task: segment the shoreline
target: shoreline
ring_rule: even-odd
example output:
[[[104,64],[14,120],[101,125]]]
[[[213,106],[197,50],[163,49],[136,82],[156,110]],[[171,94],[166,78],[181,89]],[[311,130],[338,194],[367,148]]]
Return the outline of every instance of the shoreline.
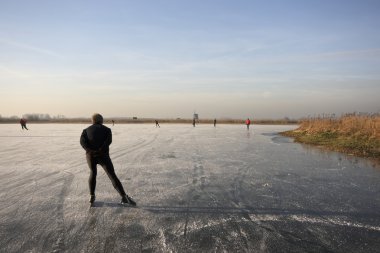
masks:
[[[365,136],[355,136],[345,135],[334,132],[329,131],[319,132],[309,132],[306,130],[301,130],[297,129],[295,130],[281,132],[278,134],[288,137],[294,138],[294,141],[299,143],[311,145],[320,148],[343,153],[359,157],[372,159],[376,161],[376,162],[380,162],[380,141],[376,139],[372,139]]]
[[[334,115],[315,118],[308,118],[301,121],[299,127],[294,130],[281,133],[283,136],[293,137],[295,142],[309,144],[325,148],[330,150],[366,158],[371,158],[380,161],[380,114],[351,113],[336,117]]]

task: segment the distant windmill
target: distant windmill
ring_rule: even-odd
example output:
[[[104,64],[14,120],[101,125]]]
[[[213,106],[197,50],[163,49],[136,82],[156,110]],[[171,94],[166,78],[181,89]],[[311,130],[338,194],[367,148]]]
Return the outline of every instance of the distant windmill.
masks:
[[[193,125],[195,128],[195,124],[196,122],[199,123],[199,117],[197,113],[195,112],[194,111],[193,118]]]
[[[198,121],[199,119],[198,113],[195,113],[194,111],[193,118],[194,119]]]

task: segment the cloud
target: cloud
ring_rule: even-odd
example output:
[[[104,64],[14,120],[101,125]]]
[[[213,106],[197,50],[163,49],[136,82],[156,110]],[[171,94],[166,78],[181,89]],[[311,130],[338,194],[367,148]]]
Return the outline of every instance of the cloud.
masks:
[[[33,76],[24,72],[19,71],[14,69],[3,66],[0,65],[0,73],[2,73],[0,80],[6,78],[26,79],[32,78]]]
[[[0,43],[3,44],[4,44],[21,49],[27,50],[32,52],[58,58],[64,58],[64,56],[57,53],[53,51],[46,49],[23,43],[18,42],[10,40],[2,39],[0,39]]]

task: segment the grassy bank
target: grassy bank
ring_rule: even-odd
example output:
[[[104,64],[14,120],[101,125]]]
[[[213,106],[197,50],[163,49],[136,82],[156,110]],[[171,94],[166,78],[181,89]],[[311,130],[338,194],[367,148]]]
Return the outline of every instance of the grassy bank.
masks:
[[[302,120],[299,127],[295,130],[282,133],[284,136],[294,137],[297,142],[322,146],[335,151],[338,151],[365,157],[371,157],[380,160],[380,115],[349,114],[338,118],[333,117],[315,118],[311,118]]]

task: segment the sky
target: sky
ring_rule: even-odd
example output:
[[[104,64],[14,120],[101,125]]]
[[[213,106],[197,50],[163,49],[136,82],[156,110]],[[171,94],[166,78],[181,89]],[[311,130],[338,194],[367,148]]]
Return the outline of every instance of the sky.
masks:
[[[60,114],[69,117],[88,117],[97,111],[105,117],[116,117],[191,118],[196,111],[200,118],[298,118],[322,114],[361,112],[380,113],[380,0],[270,0],[266,1],[244,0],[174,0],[106,1],[92,0],[82,1],[0,0],[0,113],[3,117],[18,116],[29,113],[47,113],[52,116]]]

